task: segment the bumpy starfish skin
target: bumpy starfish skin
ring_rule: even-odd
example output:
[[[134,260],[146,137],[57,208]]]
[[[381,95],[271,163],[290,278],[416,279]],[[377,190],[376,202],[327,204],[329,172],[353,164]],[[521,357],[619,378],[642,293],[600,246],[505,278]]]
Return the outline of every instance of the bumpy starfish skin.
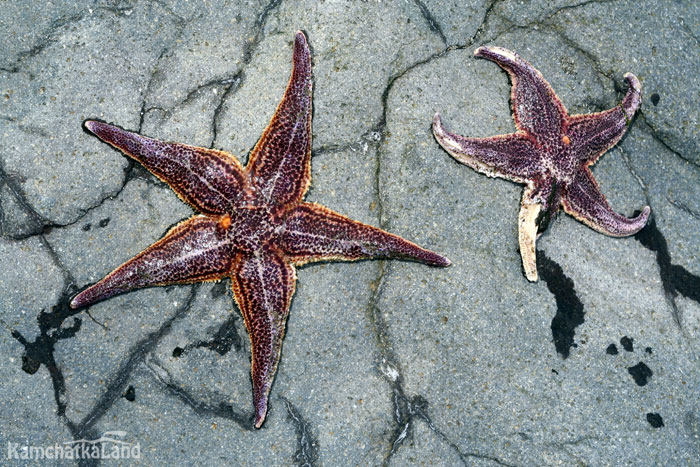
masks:
[[[621,104],[607,111],[591,114],[569,116],[565,108],[548,83],[532,65],[513,52],[499,47],[481,47],[475,51],[475,56],[486,58],[495,62],[509,74],[512,82],[511,95],[512,110],[517,129],[515,133],[484,138],[468,138],[447,132],[442,125],[439,114],[434,116],[433,131],[438,142],[454,158],[477,171],[492,177],[500,177],[526,184],[519,213],[519,245],[526,277],[531,281],[537,281],[535,246],[536,239],[561,206],[568,213],[597,231],[613,236],[626,236],[634,234],[644,226],[650,213],[648,205],[636,218],[629,219],[614,212],[601,192],[589,168],[604,153],[618,142],[625,132],[641,101],[641,88],[638,80],[631,72],[625,75],[628,91]]]
[[[315,261],[373,258],[406,258],[437,266],[449,266],[449,260],[390,233],[353,220],[319,205],[302,201],[310,183],[312,88],[310,53],[304,34],[297,31],[294,47],[292,74],[283,98],[266,130],[250,154],[248,165],[244,169],[234,156],[222,151],[154,140],[99,121],[85,121],[85,127],[101,139],[138,161],[172,188],[186,202],[201,213],[177,225],[160,240],[75,297],[70,304],[74,308],[83,307],[118,294],[143,287],[217,280],[230,277],[235,300],[242,313],[250,337],[252,354],[251,368],[256,427],[260,428],[266,416],[269,392],[277,369],[288,313],[296,282],[295,266]]]

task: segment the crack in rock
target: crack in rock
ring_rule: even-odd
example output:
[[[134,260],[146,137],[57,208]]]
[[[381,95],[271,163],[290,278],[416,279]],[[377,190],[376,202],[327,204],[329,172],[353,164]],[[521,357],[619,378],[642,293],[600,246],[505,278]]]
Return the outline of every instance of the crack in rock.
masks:
[[[318,440],[314,436],[309,422],[303,418],[298,409],[284,396],[277,397],[284,402],[287,410],[288,418],[294,425],[297,438],[297,449],[293,458],[296,464],[300,467],[312,467],[317,465],[318,457]]]
[[[672,263],[666,239],[656,225],[655,215],[651,215],[646,226],[633,237],[645,247],[656,253],[656,259],[665,296],[672,309],[672,315],[679,328],[683,330],[683,320],[682,311],[675,302],[679,294],[700,304],[700,276],[693,274],[681,266]],[[633,214],[638,215],[639,211]]]
[[[188,353],[190,350],[198,348],[206,348],[215,352],[222,356],[226,355],[230,351],[232,347],[238,352],[242,349],[242,342],[238,333],[235,323],[239,318],[236,314],[232,313],[219,327],[211,339],[207,341],[201,340],[188,344],[184,348],[176,347],[173,351],[172,356],[178,358]]]
[[[176,384],[168,371],[159,363],[155,357],[151,356],[146,361],[146,366],[151,372],[156,380],[169,394],[174,396],[194,411],[199,417],[212,416],[233,421],[242,429],[246,431],[254,431],[253,422],[254,414],[247,414],[242,410],[237,410],[227,401],[200,400],[184,388]]]

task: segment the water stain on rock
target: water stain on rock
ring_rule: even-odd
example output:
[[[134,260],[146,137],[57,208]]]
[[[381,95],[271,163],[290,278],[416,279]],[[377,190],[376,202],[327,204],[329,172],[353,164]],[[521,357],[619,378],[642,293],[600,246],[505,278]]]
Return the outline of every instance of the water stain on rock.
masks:
[[[136,401],[135,400],[135,389],[133,385],[130,385],[127,389],[125,393],[123,395],[124,398],[130,402]]]
[[[638,386],[645,386],[653,374],[652,370],[643,362],[639,362],[638,364],[628,368],[628,371],[633,378],[635,382]]]
[[[633,341],[634,339],[627,337],[629,336],[625,336],[620,339],[620,343],[626,352],[633,352],[634,350],[633,345]]]
[[[663,427],[665,426],[663,422],[663,420],[660,414],[656,413],[646,413],[646,418],[649,423],[652,427],[657,428]]]
[[[556,350],[564,358],[569,357],[571,347],[576,347],[574,340],[576,326],[577,327],[584,323],[583,303],[578,298],[574,286],[574,282],[564,274],[563,270],[559,264],[547,257],[543,251],[537,250],[537,256],[538,272],[550,291],[554,295],[557,307],[557,312],[551,323],[551,329]]]

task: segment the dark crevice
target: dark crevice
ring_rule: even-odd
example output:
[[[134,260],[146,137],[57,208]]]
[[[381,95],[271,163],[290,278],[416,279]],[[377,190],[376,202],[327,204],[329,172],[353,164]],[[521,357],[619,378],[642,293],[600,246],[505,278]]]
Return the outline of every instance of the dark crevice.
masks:
[[[176,13],[175,12],[171,7],[164,2],[159,0],[147,0],[150,2],[158,5],[159,6],[169,14],[175,18],[177,22],[181,23],[185,23],[189,20],[185,18]]]
[[[410,396],[406,394],[403,387],[404,383],[399,364],[390,339],[388,327],[378,306],[385,276],[388,270],[388,265],[386,261],[379,261],[378,279],[371,284],[372,292],[367,310],[370,321],[373,327],[379,353],[377,367],[383,378],[389,385],[391,390],[393,427],[391,433],[386,436],[391,440],[382,464],[389,465],[392,458],[405,442],[412,439],[415,422],[421,419],[444,442],[455,451],[465,465],[471,465],[471,458],[486,459],[501,465],[510,465],[494,457],[473,452],[464,452],[440,430],[435,425],[428,414],[428,401],[420,395]]]
[[[700,221],[700,212],[693,209],[682,203],[672,199],[666,196],[667,201],[674,206],[694,218]]]
[[[543,250],[537,250],[537,268],[540,275],[546,284],[549,291],[554,295],[557,306],[557,312],[551,323],[552,334],[556,350],[564,359],[570,355],[570,349],[577,346],[574,341],[576,327],[584,323],[584,308],[576,293],[573,281],[565,275],[560,265],[546,256]]]
[[[30,218],[30,225],[28,228],[29,233],[27,235],[13,236],[9,236],[14,240],[20,240],[27,237],[37,235],[41,235],[46,228],[52,224],[49,221],[37,212],[27,200],[24,192],[19,183],[15,179],[5,172],[4,167],[0,162],[0,181],[6,185],[18,205]],[[3,223],[0,228],[5,236],[5,223],[8,219],[3,219]]]
[[[643,121],[653,139],[662,145],[666,149],[673,154],[685,162],[692,165],[695,169],[700,168],[700,162],[691,159],[672,147],[665,139],[666,135],[662,134],[662,132],[654,127],[648,120],[644,111],[644,109],[640,109],[638,113]]]
[[[210,296],[212,299],[216,299],[222,296],[226,295],[226,291],[228,290],[229,282],[227,281],[219,281],[213,285],[210,291]]]
[[[428,26],[431,31],[439,36],[443,44],[447,44],[447,40],[438,21],[435,19],[429,10],[423,2],[419,0],[414,0],[415,3],[419,8]]]
[[[677,20],[678,22],[689,37],[690,36],[696,43],[696,45],[700,46],[700,38],[694,34],[693,30],[686,24],[684,18],[682,17],[678,17]]]
[[[159,72],[159,65],[164,56],[169,52],[171,47],[181,38],[187,24],[181,19],[177,19],[176,22],[178,26],[178,31],[171,43],[164,47],[163,47],[156,60],[144,92],[142,96],[138,128],[137,129],[137,133],[141,134],[143,130],[143,126],[145,118],[147,112],[146,105],[147,100],[151,93],[153,85]]]
[[[389,438],[391,442],[382,465],[388,465],[392,457],[406,439],[410,439],[412,435],[413,420],[416,414],[414,407],[421,405],[426,401],[421,397],[411,399],[407,397],[402,387],[403,381],[396,356],[390,341],[388,327],[380,310],[378,304],[382,289],[385,275],[388,268],[386,261],[378,261],[378,279],[371,284],[372,292],[367,309],[370,321],[373,326],[379,352],[377,366],[384,379],[390,386],[392,394],[393,417],[394,423],[393,431]]]
[[[304,419],[297,408],[285,397],[278,396],[285,404],[287,410],[288,418],[294,426],[297,439],[297,448],[294,454],[293,459],[295,464],[300,467],[312,467],[317,464],[319,456],[318,453],[318,439],[313,435],[313,431],[308,421]]]
[[[377,368],[391,387],[394,425],[393,432],[390,436],[391,442],[382,465],[388,465],[394,455],[406,439],[412,439],[414,422],[417,419],[424,420],[432,430],[458,454],[465,465],[469,464],[468,457],[487,459],[502,465],[508,465],[496,458],[475,453],[464,453],[439,430],[435,426],[427,415],[428,402],[421,396],[408,397],[405,393],[399,365],[390,340],[388,327],[378,306],[385,275],[390,267],[386,261],[378,261],[379,268],[377,278],[371,285],[372,291],[367,309],[369,320],[372,324],[379,351]],[[488,6],[481,23],[467,44],[448,46],[443,50],[408,66],[403,70],[390,76],[381,95],[381,103],[382,111],[379,119],[363,137],[363,140],[374,146],[377,150],[374,182],[377,199],[377,213],[380,228],[385,228],[384,209],[381,193],[382,147],[387,135],[386,130],[388,103],[389,96],[394,85],[398,80],[416,68],[432,61],[454,50],[468,48],[482,32],[496,1],[494,0]],[[430,21],[426,15],[427,10],[421,9],[426,20]]]
[[[211,125],[212,133],[212,138],[209,147],[214,148],[216,144],[218,129],[218,121],[222,110],[229,95],[236,92],[241,86],[245,79],[245,70],[247,66],[252,61],[253,55],[263,38],[263,32],[264,26],[271,12],[280,5],[282,0],[272,0],[263,10],[258,16],[255,25],[255,33],[254,37],[251,41],[244,44],[243,51],[243,57],[240,71],[228,79],[220,98],[218,105],[215,107]]]
[[[78,22],[84,18],[85,12],[61,17],[53,21],[49,26],[47,31],[41,34],[42,40],[29,49],[18,53],[13,63],[8,66],[0,67],[0,70],[10,73],[15,73],[19,72],[21,66],[24,61],[38,55],[49,46],[57,41],[55,35],[56,31],[74,22]]]
[[[231,76],[212,79],[199,85],[187,92],[186,96],[181,100],[172,105],[169,109],[158,106],[152,106],[143,109],[143,119],[145,115],[153,111],[158,111],[163,114],[163,118],[168,119],[172,115],[173,109],[180,107],[185,106],[201,95],[212,88],[223,88],[224,90],[232,86],[239,77],[241,72],[240,71]]]
[[[112,14],[117,17],[124,17],[129,15],[133,11],[134,7],[132,4],[131,5],[121,7],[117,6],[99,6],[94,10],[99,10],[108,12]]]
[[[383,465],[389,465],[392,457],[405,442],[413,439],[413,431],[416,421],[423,421],[428,427],[433,432],[456,453],[465,466],[472,465],[474,459],[489,460],[499,465],[510,466],[496,457],[473,452],[463,452],[457,444],[452,441],[439,429],[435,425],[428,414],[428,401],[420,395],[416,395],[410,398],[403,391],[400,373],[396,379],[391,381],[393,388],[392,400],[394,412],[394,419],[396,426],[391,437],[392,441],[391,450],[384,461]]]
[[[227,320],[223,322],[215,333],[211,340],[207,341],[200,340],[189,344],[184,347],[176,347],[173,351],[172,355],[176,358],[180,357],[195,348],[206,348],[216,352],[221,356],[225,355],[230,351],[232,347],[238,352],[242,349],[242,343],[236,327],[235,322],[240,318],[235,314],[231,314]]]
[[[195,299],[200,284],[191,285],[189,295],[182,306],[178,308],[172,316],[155,331],[147,335],[132,346],[128,356],[120,366],[91,410],[83,418],[79,423],[68,422],[68,426],[75,439],[87,438],[96,434],[93,430],[94,425],[108,412],[116,401],[120,399],[125,392],[129,378],[136,367],[143,362],[146,357],[171,330],[174,323],[186,315]]]
[[[213,113],[211,127],[212,137],[209,145],[210,149],[215,147],[218,133],[218,123],[221,112],[228,97],[231,93],[235,93],[239,89],[243,82],[243,71],[240,71],[234,78],[232,82],[225,87],[218,104],[215,108]]]
[[[77,217],[68,223],[57,223],[49,220],[37,212],[27,200],[25,194],[18,183],[0,167],[0,180],[4,181],[10,189],[17,203],[28,215],[31,219],[31,226],[22,233],[9,237],[14,240],[21,240],[35,236],[49,234],[53,229],[69,227],[81,221],[91,211],[103,205],[105,201],[116,198],[134,177],[133,172],[135,164],[133,160],[129,159],[127,165],[124,169],[124,179],[122,185],[116,190],[104,196],[94,204],[84,209],[80,209]],[[150,78],[143,96],[139,124],[137,132],[141,133],[145,112],[145,103],[157,72],[157,65],[171,45],[176,43],[186,25],[178,20],[179,31],[169,46],[164,47],[156,61],[155,69]],[[113,12],[130,10],[131,7],[120,9],[101,8]]]
[[[546,21],[550,20],[552,18],[562,12],[569,10],[577,9],[586,6],[590,4],[598,4],[615,3],[621,0],[587,0],[576,4],[568,5],[563,6],[554,10],[549,13],[543,18],[534,22],[528,24],[526,27],[530,28],[531,27],[541,25],[546,25]]]
[[[4,116],[0,116],[0,119],[13,124],[17,129],[26,134],[30,136],[45,138],[49,138],[50,136],[48,132],[42,128],[34,126],[28,125],[23,124],[18,122],[16,118]]]
[[[40,54],[47,48],[58,41],[56,35],[57,31],[71,24],[82,20],[87,16],[87,11],[82,11],[76,14],[62,16],[51,22],[47,29],[41,35],[41,40],[29,49],[24,51],[20,51],[12,63],[8,65],[0,67],[0,70],[8,73],[15,73],[19,72],[21,66],[24,61]],[[93,7],[93,11],[106,11],[118,17],[122,17],[127,16],[129,12],[133,10],[133,5],[122,7],[100,6]]]
[[[186,389],[175,384],[169,372],[152,356],[145,364],[151,371],[157,381],[166,389],[168,393],[175,397],[188,406],[199,416],[216,417],[233,421],[242,429],[248,431],[253,431],[253,420],[254,414],[247,414],[240,410],[235,410],[231,404],[226,401],[211,402],[199,400]]]
[[[39,329],[39,334],[33,342],[29,342],[19,331],[13,330],[12,335],[24,348],[22,359],[22,369],[29,374],[35,374],[42,364],[46,367],[49,373],[53,388],[54,396],[57,406],[57,415],[64,419],[67,405],[65,379],[62,371],[55,359],[54,353],[56,344],[59,340],[71,338],[81,329],[82,319],[73,316],[81,312],[68,307],[70,299],[76,291],[75,287],[69,286],[62,293],[50,312],[41,311],[37,317]],[[73,317],[72,324],[64,326],[64,322]]]
[[[380,135],[379,139],[375,138],[378,146],[384,141],[385,137],[386,115],[388,107],[387,103],[389,95],[396,81],[415,69],[447,54],[455,50],[461,50],[469,48],[478,38],[482,34],[489,19],[493,9],[499,0],[492,0],[486,8],[482,20],[472,36],[464,44],[455,44],[447,46],[446,48],[414,63],[408,66],[401,71],[392,75],[388,79],[387,84],[381,95],[381,99],[382,113],[378,121],[372,128],[369,133],[375,132]]]
[[[459,45],[453,47],[457,49],[469,47],[477,41],[485,31],[494,9],[501,0],[491,0],[485,10],[482,20],[477,28],[475,32],[472,36],[464,45]]]
[[[649,219],[646,226],[633,237],[645,247],[656,253],[656,258],[665,295],[671,305],[674,321],[683,330],[683,319],[682,312],[675,301],[679,294],[700,304],[700,277],[691,273],[681,266],[672,263],[667,242],[657,226],[653,213]],[[635,212],[635,217],[640,212]]]
[[[4,182],[9,189],[18,206],[27,214],[30,219],[30,225],[22,234],[6,235],[5,227],[0,227],[2,234],[13,240],[22,240],[38,236],[42,237],[49,234],[54,229],[66,228],[74,225],[79,222],[92,211],[103,205],[105,201],[118,197],[131,179],[131,169],[134,163],[130,158],[129,162],[124,171],[125,178],[121,186],[113,192],[103,197],[94,204],[84,209],[79,209],[80,213],[74,220],[66,223],[57,223],[50,220],[39,213],[31,204],[27,199],[26,194],[19,183],[5,171],[1,163],[0,166],[0,182]]]
[[[389,96],[393,87],[398,80],[415,69],[449,53],[454,50],[461,50],[470,47],[482,33],[493,9],[498,0],[492,0],[486,9],[480,25],[476,29],[474,35],[464,44],[459,44],[451,45],[440,51],[414,63],[408,66],[401,71],[390,76],[380,98],[381,106],[382,110],[379,119],[362,138],[377,149],[376,158],[375,181],[375,188],[377,196],[378,216],[381,228],[387,228],[383,223],[383,203],[381,197],[380,183],[382,152],[386,138],[386,130],[388,103]]]

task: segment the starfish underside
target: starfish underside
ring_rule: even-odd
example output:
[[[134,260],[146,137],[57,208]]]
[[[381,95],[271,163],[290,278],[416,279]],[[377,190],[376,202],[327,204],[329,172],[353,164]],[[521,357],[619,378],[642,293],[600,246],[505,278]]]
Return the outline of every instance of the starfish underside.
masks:
[[[297,32],[294,45],[292,74],[284,95],[272,119],[249,156],[248,163],[244,168],[233,155],[222,151],[154,140],[99,121],[86,121],[85,126],[89,131],[143,165],[172,188],[180,198],[201,213],[176,225],[160,240],[75,297],[70,304],[74,308],[83,307],[121,293],[144,287],[231,279],[234,298],[242,313],[251,343],[251,369],[256,429],[261,426],[266,416],[269,392],[277,369],[290,303],[295,290],[296,275],[295,266],[317,261],[375,258],[406,258],[437,266],[449,266],[449,260],[390,233],[351,219],[317,204],[302,201],[310,183],[312,89],[310,53],[304,33]]]
[[[629,88],[621,103],[612,109],[592,114],[570,116],[550,85],[532,65],[513,52],[499,47],[481,47],[475,51],[475,56],[486,58],[495,62],[509,74],[512,82],[511,103],[517,131],[511,134],[482,138],[469,138],[447,132],[442,125],[439,114],[434,117],[433,132],[440,145],[457,160],[477,171],[492,177],[499,177],[526,184],[522,199],[518,225],[520,250],[526,277],[531,281],[537,281],[535,245],[537,238],[562,205],[566,212],[597,231],[613,236],[626,236],[634,234],[644,226],[650,213],[648,205],[636,218],[629,219],[614,212],[601,192],[589,168],[604,153],[618,142],[625,132],[641,101],[641,89],[639,81],[633,74],[627,73],[624,78]]]

